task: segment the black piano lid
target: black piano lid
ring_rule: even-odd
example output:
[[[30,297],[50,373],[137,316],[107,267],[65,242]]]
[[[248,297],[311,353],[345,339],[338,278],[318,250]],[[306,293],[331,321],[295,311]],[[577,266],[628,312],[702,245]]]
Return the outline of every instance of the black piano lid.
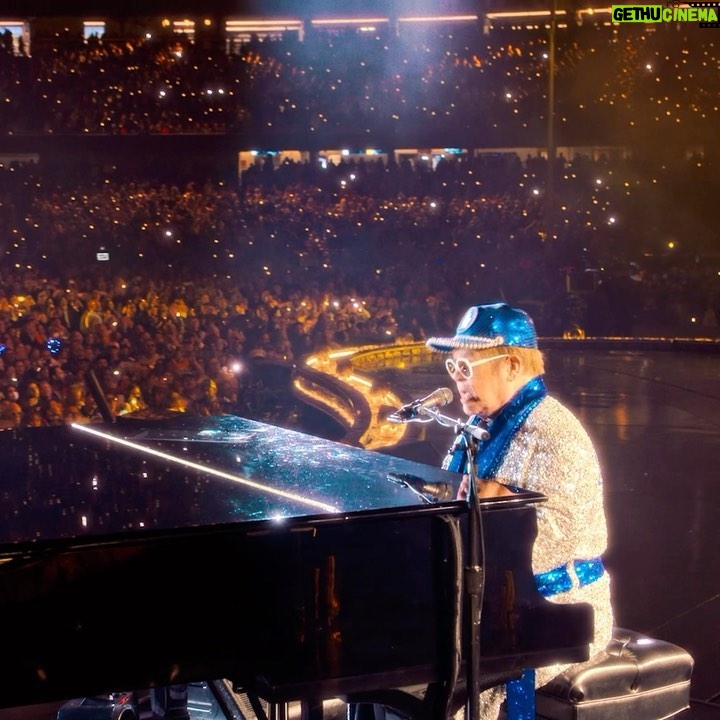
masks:
[[[114,423],[0,431],[0,548],[10,551],[19,544],[74,538],[88,538],[137,532],[175,530],[228,523],[273,522],[355,513],[431,509],[410,489],[387,480],[388,473],[410,473],[429,483],[442,482],[457,486],[459,476],[439,468],[381,454],[235,416],[196,418],[181,416],[169,420],[147,421],[128,420]]]

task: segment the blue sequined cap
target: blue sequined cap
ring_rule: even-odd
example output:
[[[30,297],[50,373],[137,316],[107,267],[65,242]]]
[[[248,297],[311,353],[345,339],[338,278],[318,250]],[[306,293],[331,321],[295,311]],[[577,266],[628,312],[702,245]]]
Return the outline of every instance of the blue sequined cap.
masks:
[[[503,345],[513,347],[538,348],[537,337],[533,322],[529,315],[522,310],[511,307],[504,303],[471,306],[465,313],[457,327],[455,336],[451,338],[430,337],[425,344],[432,349],[442,352],[450,352],[454,349],[464,348],[471,349],[484,349]]]

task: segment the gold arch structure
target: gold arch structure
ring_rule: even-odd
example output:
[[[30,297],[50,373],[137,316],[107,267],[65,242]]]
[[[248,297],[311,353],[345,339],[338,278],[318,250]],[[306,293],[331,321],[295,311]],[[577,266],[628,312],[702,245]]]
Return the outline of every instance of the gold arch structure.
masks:
[[[404,439],[408,430],[407,424],[390,423],[387,419],[388,411],[400,407],[403,403],[394,390],[373,375],[377,371],[390,368],[403,369],[416,364],[429,363],[432,353],[423,342],[398,343],[384,345],[369,345],[345,348],[327,348],[304,358],[304,366],[317,373],[321,373],[344,385],[357,396],[362,396],[369,412],[364,414],[366,427],[355,427],[359,416],[333,393],[319,392],[299,375],[294,380],[294,389],[300,397],[324,406],[328,412],[341,421],[347,429],[352,429],[359,445],[370,450],[396,445]]]

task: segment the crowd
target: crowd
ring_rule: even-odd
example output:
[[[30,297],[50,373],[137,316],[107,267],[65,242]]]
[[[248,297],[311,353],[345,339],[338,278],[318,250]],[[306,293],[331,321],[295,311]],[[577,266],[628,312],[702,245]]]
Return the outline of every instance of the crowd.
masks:
[[[446,157],[438,162],[390,156],[371,162],[260,161],[237,177],[178,175],[172,166],[137,173],[82,158],[70,165],[17,163],[0,166],[0,420],[2,427],[92,421],[105,410],[117,415],[136,411],[197,413],[273,411],[273,396],[256,371],[261,362],[292,363],[319,348],[423,338],[447,331],[468,302],[504,300],[530,310],[541,334],[631,335],[646,332],[686,335],[716,331],[720,314],[720,274],[711,251],[716,241],[713,202],[718,193],[717,159],[707,152],[666,159],[559,157],[554,167],[556,197],[551,213],[544,195],[549,170],[543,158],[507,152]],[[219,133],[270,126],[291,130],[401,121],[403,127],[476,124],[491,137],[494,128],[524,130],[541,119],[545,102],[546,40],[535,35],[441,35],[445,43],[382,42],[354,35],[247,43],[230,51],[179,41],[103,40],[69,43],[27,55],[0,51],[0,90],[5,94],[0,133]],[[689,76],[714,58],[710,32],[686,48],[679,28],[655,32],[576,28],[562,36],[558,54],[559,117],[593,132],[632,123],[632,113],[650,102],[665,122],[715,119],[711,72],[702,88],[658,98],[675,83],[667,70],[679,61]],[[682,93],[684,105],[660,113]],[[95,378],[108,408],[91,390]],[[598,80],[572,88],[578,77]]]
[[[115,416],[140,410],[187,412],[200,415],[243,411],[244,405],[256,403],[268,393],[252,372],[255,363],[268,361],[291,362],[314,348],[338,346],[358,338],[385,340],[397,338],[397,300],[382,294],[353,297],[331,294],[330,287],[295,289],[262,279],[224,280],[208,278],[182,283],[144,278],[106,280],[88,277],[62,283],[27,272],[0,279],[3,294],[0,305],[0,356],[1,420],[4,427],[98,420],[105,408],[92,393],[93,375],[108,403],[107,410]],[[245,407],[255,415],[263,408]]]
[[[294,162],[247,171],[240,188],[210,183],[180,187],[106,177],[78,186],[76,180],[47,177],[35,165],[18,165],[0,170],[0,224],[5,241],[0,279],[0,374],[3,424],[47,424],[94,419],[101,409],[88,390],[88,372],[93,371],[114,414],[146,409],[207,414],[220,411],[240,412],[264,393],[253,377],[252,365],[265,359],[291,363],[319,348],[409,339],[420,340],[447,327],[468,297],[503,298],[532,308],[542,333],[558,336],[579,326],[589,334],[633,334],[645,326],[691,333],[690,316],[695,314],[703,331],[716,326],[720,302],[718,270],[693,259],[655,267],[628,261],[599,224],[586,233],[584,208],[594,204],[578,190],[567,234],[548,239],[539,231],[540,207],[524,190],[538,160],[489,157],[462,168],[439,165],[435,170],[352,166],[359,186],[346,192],[337,190],[349,167],[315,171]],[[621,172],[621,166],[578,159],[563,170],[582,184],[599,172]],[[590,265],[590,243],[609,263],[605,270]],[[460,191],[470,175],[481,181],[483,193]],[[96,259],[100,247],[107,251],[108,260]]]
[[[31,55],[0,51],[1,133],[92,134],[264,132],[310,137],[353,126],[368,136],[411,136],[415,133],[473,138],[478,143],[497,146],[544,142],[547,127],[549,50],[546,30],[494,28],[486,35],[478,24],[423,29],[404,26],[401,32],[311,31],[301,41],[296,34],[229,45],[224,39],[193,43],[175,36],[148,38],[75,38],[61,34],[53,43],[34,41]],[[712,33],[692,23],[666,24],[648,30],[643,24],[607,27],[569,22],[558,29],[555,44],[555,97],[558,134],[571,143],[591,141],[600,144],[657,139],[661,135],[699,142],[713,140],[718,118],[718,50]]]

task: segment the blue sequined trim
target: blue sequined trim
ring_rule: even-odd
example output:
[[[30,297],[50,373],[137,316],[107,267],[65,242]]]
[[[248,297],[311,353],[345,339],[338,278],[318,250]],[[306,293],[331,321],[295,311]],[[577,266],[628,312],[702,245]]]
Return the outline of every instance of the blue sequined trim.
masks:
[[[506,404],[497,417],[490,422],[487,428],[491,438],[480,442],[477,455],[475,472],[477,477],[483,479],[493,479],[503,461],[512,439],[532,411],[547,396],[547,390],[541,375],[531,380]],[[467,445],[462,434],[448,452],[443,464],[443,468],[454,472],[469,473]],[[474,425],[485,423],[477,414],[469,422]]]
[[[575,571],[581,587],[592,583],[598,580],[604,573],[605,569],[601,558],[594,558],[594,559],[582,561],[574,561]]]
[[[535,720],[535,673],[534,669],[526,669],[520,678],[508,681],[506,684],[507,710],[507,720]]]
[[[546,572],[535,575],[536,586],[540,594],[546,597],[568,591],[572,588],[572,580],[566,566],[561,566]]]
[[[567,564],[543,573],[535,575],[536,586],[540,594],[547,597],[569,591],[574,586]],[[574,560],[573,563],[575,575],[577,576],[580,588],[598,580],[603,575],[605,571],[602,559],[598,557],[588,560]]]

